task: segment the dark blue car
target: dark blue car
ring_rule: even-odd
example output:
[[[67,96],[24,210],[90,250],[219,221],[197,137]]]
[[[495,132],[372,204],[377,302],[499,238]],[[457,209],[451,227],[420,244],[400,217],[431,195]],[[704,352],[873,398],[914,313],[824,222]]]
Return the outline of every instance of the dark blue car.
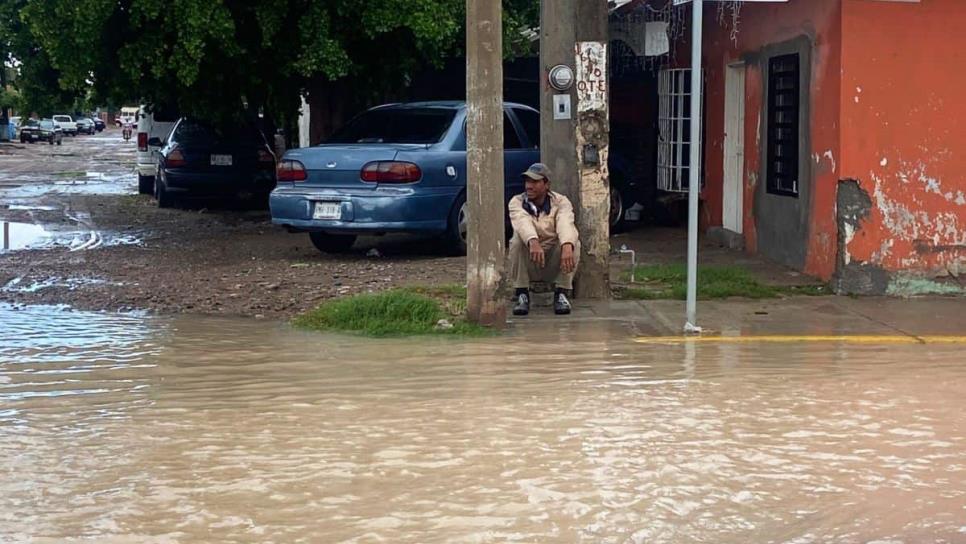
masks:
[[[341,252],[349,250],[358,235],[379,235],[387,233],[420,233],[439,235],[454,253],[464,253],[466,248],[466,108],[464,102],[422,102],[377,107],[359,115],[323,145],[288,151],[278,163],[277,186],[270,196],[272,222],[296,232],[307,232],[315,246],[322,252]],[[522,191],[520,175],[530,164],[539,161],[539,112],[527,106],[507,103],[504,108],[504,179],[506,200]]]
[[[195,199],[221,199],[239,197],[265,198],[275,186],[275,157],[261,132],[251,123],[228,127],[215,127],[205,122],[183,117],[178,121],[164,141],[155,137],[147,141],[148,146],[158,146],[154,194],[159,207],[172,207],[178,200]]]

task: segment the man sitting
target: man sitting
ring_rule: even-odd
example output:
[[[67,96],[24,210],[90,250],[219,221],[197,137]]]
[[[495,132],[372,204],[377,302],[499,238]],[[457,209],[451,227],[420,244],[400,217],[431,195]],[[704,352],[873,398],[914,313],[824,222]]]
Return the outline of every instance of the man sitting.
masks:
[[[574,276],[578,264],[580,248],[572,204],[568,198],[558,193],[550,191],[550,171],[544,164],[535,163],[522,175],[525,186],[525,193],[511,198],[509,205],[509,213],[514,233],[509,246],[510,270],[516,291],[513,314],[519,316],[528,315],[530,307],[530,287],[532,281],[552,282],[554,286],[554,310],[557,315],[571,314],[571,305],[567,297],[567,291],[572,289]]]

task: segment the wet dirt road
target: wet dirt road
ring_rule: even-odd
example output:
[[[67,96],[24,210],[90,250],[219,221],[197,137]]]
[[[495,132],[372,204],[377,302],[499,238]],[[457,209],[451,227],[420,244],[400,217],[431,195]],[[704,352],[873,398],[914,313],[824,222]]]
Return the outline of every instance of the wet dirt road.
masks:
[[[960,543],[966,541],[966,369],[956,346],[889,346],[818,343],[795,345],[635,345],[622,329],[601,323],[572,329],[534,325],[527,331],[539,349],[526,349],[519,337],[467,342],[447,340],[375,341],[309,334],[255,320],[74,312],[40,307],[0,307],[0,435],[0,542],[198,543],[211,542],[335,542],[854,543]],[[565,347],[545,348],[566,337]]]
[[[7,222],[8,249],[0,249],[0,301],[30,304],[69,304],[73,307],[96,310],[148,309],[166,313],[201,313],[284,318],[314,306],[326,298],[400,285],[461,283],[465,274],[465,259],[448,257],[433,240],[361,239],[352,255],[334,257],[318,253],[305,235],[289,234],[271,225],[268,211],[249,204],[207,203],[185,210],[159,210],[150,197],[136,195],[135,143],[123,141],[118,130],[108,130],[97,135],[66,138],[62,146],[16,144],[0,147],[0,229]],[[380,255],[367,256],[374,247]]]

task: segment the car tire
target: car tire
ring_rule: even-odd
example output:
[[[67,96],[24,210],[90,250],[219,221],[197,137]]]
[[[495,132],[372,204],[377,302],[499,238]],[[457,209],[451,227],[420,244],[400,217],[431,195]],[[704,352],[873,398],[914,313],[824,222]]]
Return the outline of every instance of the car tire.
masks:
[[[617,233],[622,232],[625,226],[624,214],[625,210],[623,197],[619,189],[612,187],[610,189],[610,213],[609,220],[611,233]]]
[[[174,206],[174,199],[170,192],[166,188],[160,179],[156,179],[154,186],[154,195],[157,201],[158,208],[170,208]]]
[[[356,240],[356,235],[335,235],[322,232],[310,232],[309,236],[312,243],[321,253],[337,254],[346,253],[350,251]]]
[[[48,141],[49,145],[54,145],[54,139],[52,136]]]
[[[60,146],[61,144],[62,146],[62,138],[60,138],[56,140],[56,145]]]
[[[445,235],[445,239],[448,252],[456,256],[465,255],[467,250],[468,222],[467,214],[468,210],[465,193],[461,193],[451,209],[448,219],[448,227]]]
[[[150,195],[154,193],[155,178],[150,176],[144,176],[139,173],[137,177],[138,181],[138,190],[139,194]]]

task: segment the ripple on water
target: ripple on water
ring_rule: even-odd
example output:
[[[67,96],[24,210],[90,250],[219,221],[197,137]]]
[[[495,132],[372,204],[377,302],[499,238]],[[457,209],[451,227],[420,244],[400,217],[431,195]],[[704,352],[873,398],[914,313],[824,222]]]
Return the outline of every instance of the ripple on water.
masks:
[[[0,453],[12,470],[0,473],[0,541],[38,538],[186,542],[234,541],[553,542],[955,542],[962,539],[962,507],[966,502],[966,425],[962,417],[966,374],[955,351],[940,347],[810,346],[633,346],[620,334],[587,334],[559,347],[554,331],[538,332],[529,346],[520,339],[462,342],[446,340],[375,341],[308,334],[260,321],[186,317],[174,319],[0,306]]]

